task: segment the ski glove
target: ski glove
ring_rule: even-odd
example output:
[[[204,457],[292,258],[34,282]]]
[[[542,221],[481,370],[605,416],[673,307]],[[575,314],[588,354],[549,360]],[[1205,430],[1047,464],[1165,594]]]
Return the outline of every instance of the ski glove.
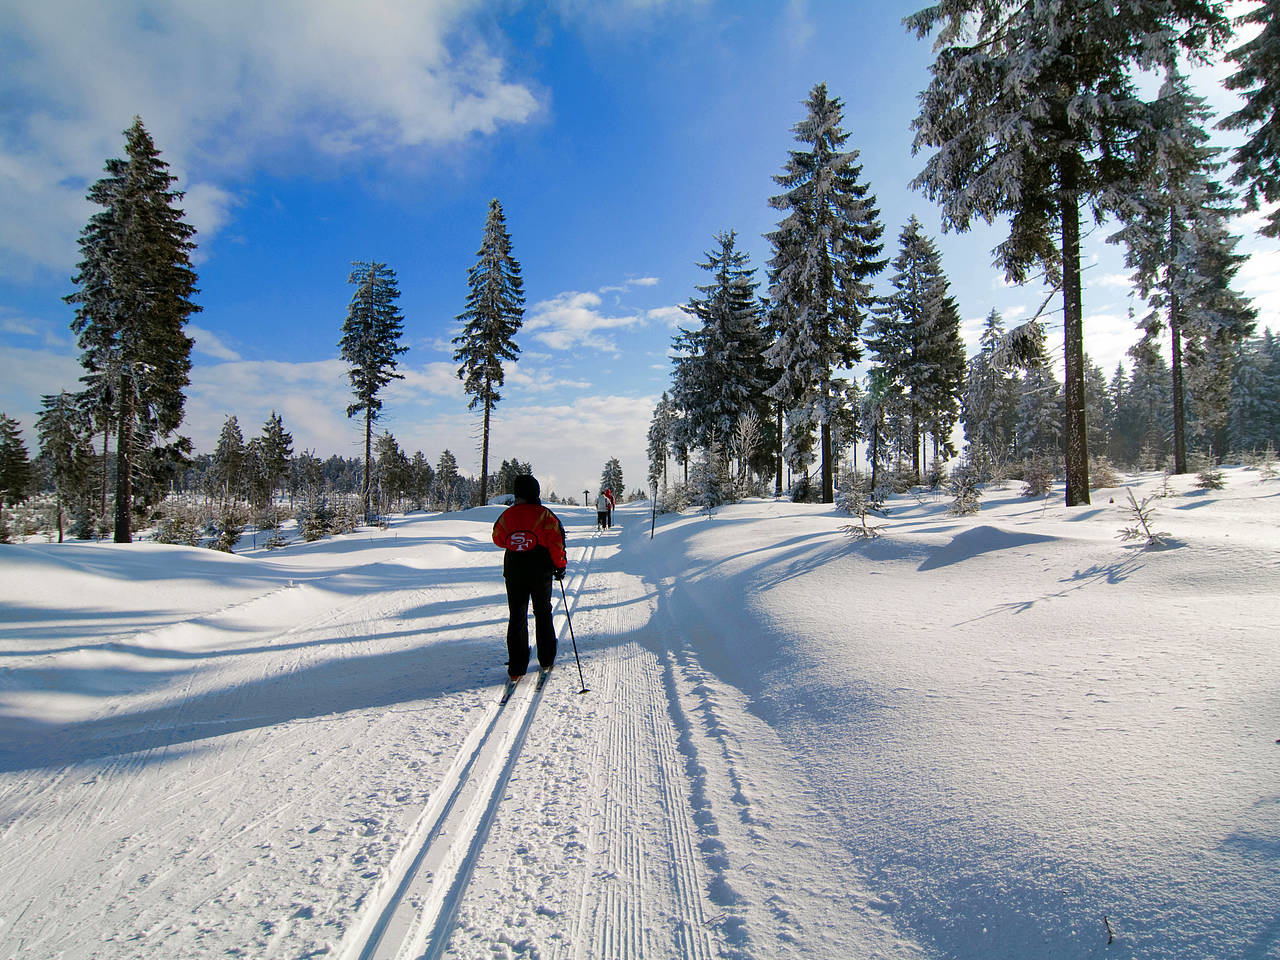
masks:
[[[563,580],[565,572],[565,567],[559,567],[554,569],[553,574],[555,580],[559,581]]]

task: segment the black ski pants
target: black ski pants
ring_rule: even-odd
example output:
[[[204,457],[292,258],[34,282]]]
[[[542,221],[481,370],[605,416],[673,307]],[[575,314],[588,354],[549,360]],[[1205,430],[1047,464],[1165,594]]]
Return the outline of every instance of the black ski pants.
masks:
[[[557,648],[557,642],[552,617],[552,575],[548,573],[531,577],[511,576],[505,578],[510,615],[507,633],[510,674],[519,676],[527,673],[530,653],[528,627],[528,613],[531,600],[535,622],[535,636],[539,665],[545,668],[554,664]]]

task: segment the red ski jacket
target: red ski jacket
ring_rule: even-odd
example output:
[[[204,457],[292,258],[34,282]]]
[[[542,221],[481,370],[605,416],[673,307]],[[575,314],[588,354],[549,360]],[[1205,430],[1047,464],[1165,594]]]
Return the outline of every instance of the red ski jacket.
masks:
[[[550,573],[552,569],[564,569],[567,565],[564,528],[554,513],[541,504],[517,503],[504,511],[495,523],[493,529],[493,542],[507,551],[504,561],[504,575],[543,573]]]

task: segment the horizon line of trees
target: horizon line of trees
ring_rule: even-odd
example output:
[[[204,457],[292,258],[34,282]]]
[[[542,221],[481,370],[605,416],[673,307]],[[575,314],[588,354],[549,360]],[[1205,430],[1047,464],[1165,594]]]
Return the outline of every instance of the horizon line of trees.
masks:
[[[261,530],[278,530],[281,520],[296,516],[303,534],[337,532],[334,517],[349,511],[348,527],[377,521],[390,514],[422,510],[450,511],[473,505],[481,493],[479,478],[461,472],[454,454],[446,448],[433,465],[420,450],[409,456],[388,431],[373,438],[371,459],[334,455],[322,460],[313,449],[294,453],[292,437],[279,414],[273,410],[259,435],[246,440],[235,415],[227,417],[213,451],[157,460],[136,471],[134,493],[141,521],[164,524],[180,514],[186,529],[254,526]],[[98,539],[112,535],[114,519],[108,493],[115,481],[116,460],[82,441],[86,413],[66,391],[46,398],[38,425],[40,449],[34,460],[28,455],[18,422],[0,414],[0,540],[10,531],[2,508],[12,508],[34,496],[47,495],[47,528],[59,538]],[[514,458],[503,461],[490,482],[491,491],[510,494],[515,476],[533,471],[531,463]],[[548,502],[568,502],[552,490],[543,497]],[[176,537],[179,543],[190,539],[186,533]]]

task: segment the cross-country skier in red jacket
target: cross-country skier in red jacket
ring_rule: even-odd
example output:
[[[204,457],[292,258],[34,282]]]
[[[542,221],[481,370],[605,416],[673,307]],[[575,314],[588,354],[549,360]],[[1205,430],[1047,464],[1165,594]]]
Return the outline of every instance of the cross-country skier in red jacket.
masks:
[[[522,475],[515,478],[513,488],[515,503],[504,511],[493,526],[493,542],[505,550],[503,572],[507,591],[510,615],[507,633],[509,659],[508,672],[513,682],[527,673],[529,659],[528,610],[532,599],[535,622],[535,638],[540,668],[549,669],[554,663],[557,646],[551,611],[552,581],[562,579],[567,565],[564,528],[558,517],[540,502],[540,487],[534,476]]]

